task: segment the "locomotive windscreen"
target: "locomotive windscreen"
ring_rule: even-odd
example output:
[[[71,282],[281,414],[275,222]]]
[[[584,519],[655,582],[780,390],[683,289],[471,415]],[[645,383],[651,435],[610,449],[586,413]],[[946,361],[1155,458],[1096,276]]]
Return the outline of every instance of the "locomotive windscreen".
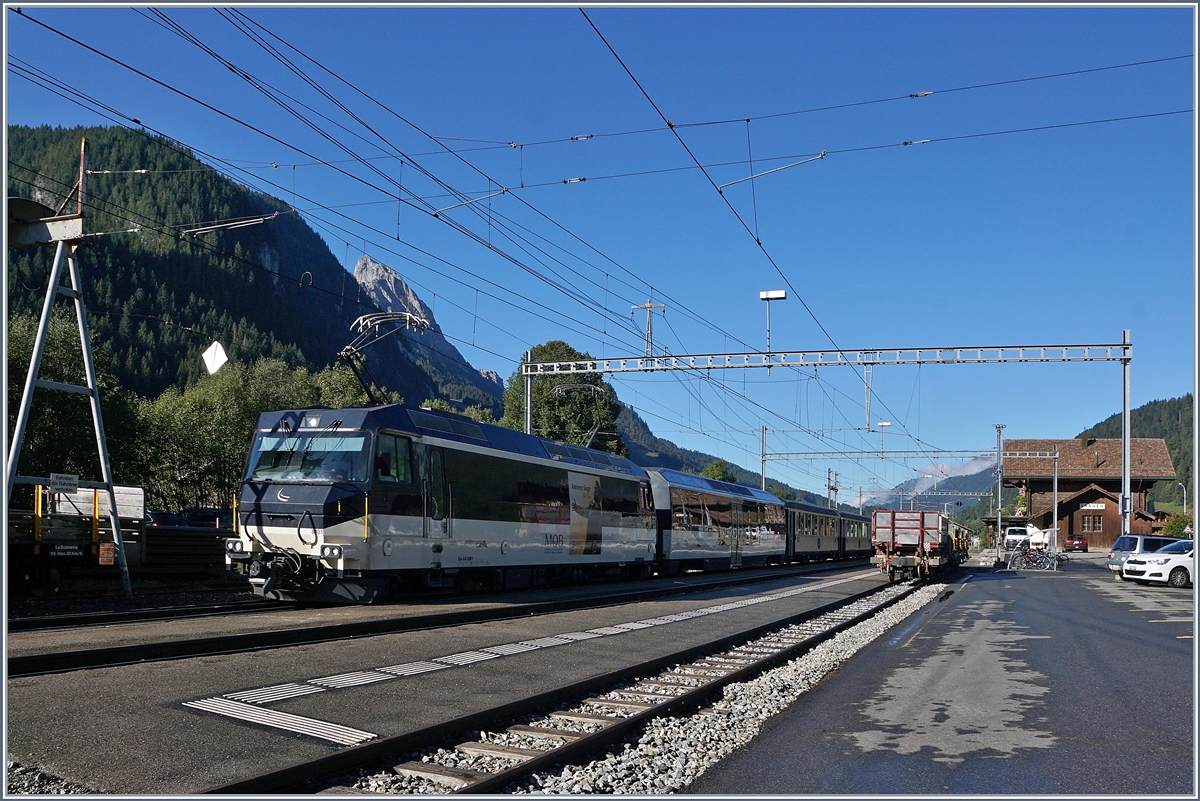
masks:
[[[370,437],[364,432],[272,433],[260,432],[255,435],[246,476],[250,480],[340,480],[354,482],[366,482],[369,478]]]

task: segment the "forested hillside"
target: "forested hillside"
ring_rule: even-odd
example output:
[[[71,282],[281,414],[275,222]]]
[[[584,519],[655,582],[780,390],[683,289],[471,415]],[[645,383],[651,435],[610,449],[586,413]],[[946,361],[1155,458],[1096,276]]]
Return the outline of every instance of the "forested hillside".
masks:
[[[204,373],[200,355],[214,339],[222,342],[232,360],[248,365],[263,357],[276,357],[289,365],[320,369],[336,361],[336,353],[351,340],[350,324],[359,316],[375,310],[318,235],[283,202],[230,181],[169,142],[120,128],[61,128],[9,126],[9,194],[30,198],[57,209],[78,178],[80,137],[90,140],[86,233],[95,235],[81,254],[89,319],[97,340],[107,346],[113,373],[122,386],[148,399],[173,386],[190,386]],[[385,361],[372,354],[371,369],[381,383],[414,403],[438,395],[454,395],[499,411],[499,393],[468,368],[415,347],[413,354],[398,348]],[[10,252],[8,294],[12,314],[39,313],[54,252],[50,247]],[[193,234],[184,231],[210,224],[255,217],[272,217],[263,223]]]
[[[1193,430],[1193,398],[1190,393],[1178,398],[1153,401],[1130,411],[1132,437],[1161,438],[1165,440],[1176,472],[1176,480],[1190,488],[1194,469],[1192,444]],[[1149,495],[1149,499],[1157,503],[1182,504],[1183,491],[1175,482],[1158,482]],[[1080,433],[1099,438],[1121,438],[1121,413],[1116,413],[1103,421]]]

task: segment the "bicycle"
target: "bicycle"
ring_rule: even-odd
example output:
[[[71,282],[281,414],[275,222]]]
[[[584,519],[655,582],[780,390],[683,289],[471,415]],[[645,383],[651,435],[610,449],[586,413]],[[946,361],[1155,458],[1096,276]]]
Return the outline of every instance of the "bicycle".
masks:
[[[1008,565],[1010,569],[1019,570],[1029,568],[1035,568],[1042,570],[1056,569],[1067,561],[1064,555],[1060,554],[1053,555],[1043,550],[1035,550],[1026,545],[1015,550],[1011,556]]]

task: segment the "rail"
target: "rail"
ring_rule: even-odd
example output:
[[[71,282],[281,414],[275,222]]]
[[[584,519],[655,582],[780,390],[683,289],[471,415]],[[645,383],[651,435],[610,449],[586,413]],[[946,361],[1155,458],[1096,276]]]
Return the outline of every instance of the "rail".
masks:
[[[495,793],[528,774],[583,757],[621,740],[649,719],[696,706],[729,684],[748,680],[773,666],[792,658],[912,593],[918,585],[893,585],[857,593],[845,599],[634,665],[433,726],[353,747],[309,761],[209,789],[208,794],[278,793],[293,790],[323,777],[333,776],[457,739],[474,730],[485,730],[522,715],[560,710],[563,706],[580,704],[637,711],[627,717],[584,715],[589,721],[603,724],[596,733],[562,737],[559,746],[538,755],[507,749],[518,764],[500,772],[486,775],[430,770],[428,763],[406,763],[397,769],[457,785],[457,793]],[[622,683],[656,684],[645,675],[664,672],[695,677],[699,683],[676,696],[622,689]],[[604,694],[641,697],[634,700],[589,697]],[[850,613],[843,610],[859,602],[865,607]],[[558,715],[582,717],[577,713],[559,711]],[[460,744],[459,749],[468,752],[472,744]],[[531,727],[517,727],[520,732],[528,735]],[[694,673],[676,673],[694,666]]]

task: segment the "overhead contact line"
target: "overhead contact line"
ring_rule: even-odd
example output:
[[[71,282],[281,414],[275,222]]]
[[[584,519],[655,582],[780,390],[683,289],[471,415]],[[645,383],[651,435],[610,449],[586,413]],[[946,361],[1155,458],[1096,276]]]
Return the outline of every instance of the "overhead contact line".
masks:
[[[455,155],[463,164],[494,183],[500,184],[452,149],[445,146],[439,139],[373,97],[277,35],[238,9],[231,9],[230,13],[240,17],[326,73],[394,117],[441,146],[447,154]],[[558,229],[606,260],[653,292],[659,297],[671,301],[673,306],[682,310],[698,322],[720,333],[728,334],[685,305],[655,288],[639,276],[609,257],[531,204],[518,194],[513,194],[514,199]],[[751,347],[738,337],[729,335],[737,341]],[[633,290],[633,285],[626,283]]]
[[[339,168],[318,157],[267,132],[219,109],[138,69],[28,15],[19,9],[14,9],[19,15],[83,48],[221,116],[292,150],[319,161],[336,172],[376,190],[395,200],[432,216],[435,209],[428,203],[415,204],[360,177]],[[498,255],[586,306],[592,305],[586,297],[574,294],[504,251],[488,242],[477,234],[451,218],[438,215],[436,219],[483,245]],[[410,163],[428,177],[448,190],[455,191],[410,159]]]
[[[836,342],[782,270],[758,237],[750,228],[699,161],[670,121],[657,105],[607,40],[588,16],[584,9],[580,7],[579,11],[619,64],[670,130],[687,153],[747,232],[752,237],[762,253],[801,303],[806,311],[835,349],[841,350]],[[861,377],[865,385],[865,378],[856,365],[851,368]],[[891,413],[890,409],[881,397],[879,402]],[[907,434],[907,429],[901,422],[901,426]]]

